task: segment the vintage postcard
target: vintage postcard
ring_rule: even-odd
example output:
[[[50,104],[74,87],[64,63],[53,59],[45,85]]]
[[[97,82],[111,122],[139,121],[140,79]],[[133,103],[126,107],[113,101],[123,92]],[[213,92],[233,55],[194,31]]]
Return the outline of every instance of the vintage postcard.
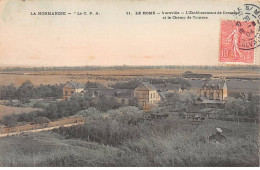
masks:
[[[260,66],[260,0],[77,0],[0,0],[0,167],[259,167]]]

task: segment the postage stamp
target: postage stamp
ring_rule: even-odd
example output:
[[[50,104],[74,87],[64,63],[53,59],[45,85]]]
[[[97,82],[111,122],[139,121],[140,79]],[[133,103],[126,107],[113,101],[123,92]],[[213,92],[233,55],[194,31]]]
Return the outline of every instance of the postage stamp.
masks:
[[[238,14],[234,16],[234,20],[222,20],[221,23],[220,43],[219,60],[220,63],[235,64],[254,64],[255,60],[256,48],[260,46],[260,26],[259,28],[260,20],[260,8],[255,5],[245,4],[242,8],[238,8]]]
[[[255,47],[254,49],[255,33],[255,26],[254,22],[238,21],[221,21],[221,31],[220,56],[219,61],[222,62],[236,62],[249,63],[253,63],[254,61],[254,53]]]

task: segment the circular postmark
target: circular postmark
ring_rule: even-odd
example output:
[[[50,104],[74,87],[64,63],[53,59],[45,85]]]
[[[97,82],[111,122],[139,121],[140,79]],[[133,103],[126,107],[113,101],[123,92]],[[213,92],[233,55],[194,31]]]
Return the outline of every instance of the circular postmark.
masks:
[[[238,46],[239,49],[244,50],[251,50],[256,48],[260,46],[260,9],[257,5],[253,4],[245,4],[241,7],[238,7],[237,10],[234,15],[236,24],[236,29],[240,35],[240,42]]]

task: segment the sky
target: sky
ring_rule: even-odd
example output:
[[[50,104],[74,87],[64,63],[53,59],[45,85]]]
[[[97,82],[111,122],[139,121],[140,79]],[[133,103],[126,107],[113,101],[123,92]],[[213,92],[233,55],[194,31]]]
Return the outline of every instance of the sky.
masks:
[[[219,49],[220,23],[221,19],[225,19],[233,16],[221,15],[206,15],[210,18],[206,20],[163,20],[161,15],[143,16],[138,16],[134,15],[135,11],[203,11],[233,11],[238,7],[243,5],[243,1],[235,0],[202,0],[198,1],[192,0],[170,0],[166,1],[144,0],[87,0],[57,0],[53,1],[49,0],[0,0],[0,65],[5,66],[73,66],[98,65],[195,65],[218,65]],[[99,16],[79,16],[75,15],[57,16],[37,16],[31,15],[31,12],[82,12],[86,11],[99,12]],[[131,11],[133,15],[126,15],[126,11]]]

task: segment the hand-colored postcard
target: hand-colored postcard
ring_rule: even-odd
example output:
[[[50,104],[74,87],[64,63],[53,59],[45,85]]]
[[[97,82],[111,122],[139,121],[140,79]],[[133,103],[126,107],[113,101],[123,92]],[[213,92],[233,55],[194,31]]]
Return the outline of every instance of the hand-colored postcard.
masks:
[[[0,0],[0,167],[259,167],[259,128],[260,106],[260,0],[77,0]]]

